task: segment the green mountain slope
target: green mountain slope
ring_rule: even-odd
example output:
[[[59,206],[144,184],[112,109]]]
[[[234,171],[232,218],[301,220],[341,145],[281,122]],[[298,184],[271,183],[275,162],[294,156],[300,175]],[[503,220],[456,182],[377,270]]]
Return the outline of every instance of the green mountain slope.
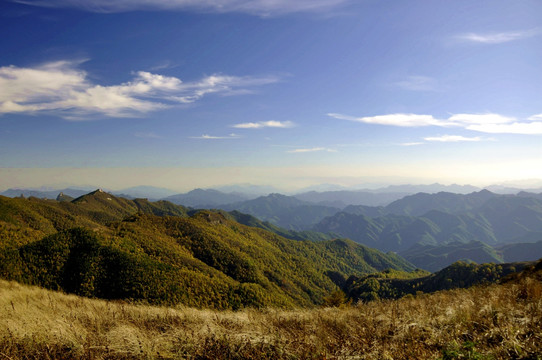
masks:
[[[343,290],[352,301],[369,301],[379,299],[396,299],[408,295],[415,295],[421,292],[428,293],[457,288],[466,288],[476,285],[494,283],[533,264],[528,262],[523,262],[500,264],[486,263],[480,265],[459,261],[439,271],[432,274],[418,273],[422,276],[414,277],[416,273],[408,274],[390,271],[360,276],[352,276],[344,283]]]
[[[310,306],[321,303],[324,297],[336,289],[336,280],[354,274],[360,275],[389,268],[413,271],[413,266],[395,254],[385,254],[347,240],[330,240],[317,242],[288,239],[263,229],[246,226],[234,221],[233,215],[210,211],[195,212],[188,218],[184,208],[165,202],[151,203],[145,200],[125,200],[100,191],[96,191],[69,202],[42,200],[1,198],[0,222],[13,232],[23,234],[28,229],[29,239],[22,234],[19,242],[1,237],[0,256],[0,277],[88,296],[112,299],[127,299],[158,304],[182,304],[200,307],[229,308],[275,306],[281,307]],[[56,219],[63,216],[69,219],[60,224]]]

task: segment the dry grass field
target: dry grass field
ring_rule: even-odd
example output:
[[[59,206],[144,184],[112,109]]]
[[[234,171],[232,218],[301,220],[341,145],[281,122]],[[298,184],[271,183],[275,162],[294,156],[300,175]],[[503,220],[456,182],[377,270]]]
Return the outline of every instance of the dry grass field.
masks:
[[[293,359],[542,359],[542,284],[537,280],[526,278],[517,283],[448,291],[391,301],[380,301],[341,307],[291,310],[269,309],[247,309],[236,312],[157,307],[83,298],[21,285],[14,282],[0,281],[0,359]]]

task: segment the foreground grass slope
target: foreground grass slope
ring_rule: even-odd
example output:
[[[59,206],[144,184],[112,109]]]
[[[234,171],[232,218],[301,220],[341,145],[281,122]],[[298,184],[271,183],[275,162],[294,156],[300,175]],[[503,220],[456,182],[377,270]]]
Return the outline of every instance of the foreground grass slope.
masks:
[[[542,286],[538,270],[505,284],[445,291],[392,301],[379,301],[338,308],[317,308],[308,310],[248,309],[237,312],[142,306],[79,297],[0,280],[0,354],[7,359],[41,358],[108,359],[344,359],[540,359],[542,352]]]

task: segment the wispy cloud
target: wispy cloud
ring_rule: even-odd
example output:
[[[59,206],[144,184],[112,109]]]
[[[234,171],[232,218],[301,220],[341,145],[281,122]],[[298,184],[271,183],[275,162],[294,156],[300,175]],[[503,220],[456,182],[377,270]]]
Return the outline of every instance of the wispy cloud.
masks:
[[[491,141],[495,139],[479,137],[480,136],[472,137],[467,137],[459,135],[442,135],[440,136],[431,136],[422,138],[425,141],[409,142],[399,144],[406,147],[424,145],[430,142],[452,143],[463,142],[470,142]]]
[[[496,114],[458,114],[450,117],[451,121],[456,122],[464,126],[466,129],[480,132],[498,134],[516,134],[537,135],[542,134],[542,123],[536,120],[537,115],[532,116],[527,119],[521,121],[513,117],[507,117]]]
[[[151,67],[150,68],[151,71],[157,71],[166,69],[170,69],[178,67],[179,65],[168,60],[166,60],[164,61],[159,63]]]
[[[425,143],[421,142],[409,142],[400,144],[402,146],[415,146],[422,145]]]
[[[490,124],[470,125],[467,129],[481,132],[497,134],[517,134],[538,135],[542,135],[542,122],[516,122],[508,124]]]
[[[451,115],[448,119],[450,122],[458,124],[471,125],[499,124],[505,124],[510,123],[516,121],[516,119],[512,117],[508,117],[498,114],[491,113],[481,114],[466,114],[457,114]]]
[[[247,129],[251,129],[272,128],[290,128],[294,126],[294,123],[290,121],[286,121],[280,122],[282,121],[269,120],[271,121],[252,122],[235,124],[231,126],[235,128]]]
[[[319,152],[337,152],[337,150],[321,147],[316,147],[312,148],[300,148],[286,151],[288,152],[286,153],[300,153]]]
[[[117,0],[113,1],[109,0],[88,0],[84,1],[76,0],[11,0],[23,4],[46,7],[64,7],[81,9],[85,11],[111,13],[139,10],[166,10],[170,11],[174,10],[185,11],[189,10],[224,13],[229,12],[240,12],[264,16],[277,15],[289,13],[304,12],[319,12],[329,10],[347,4],[351,0],[297,0],[293,1],[289,0]]]
[[[279,78],[275,76],[269,76],[255,77],[247,76],[243,77],[215,74],[204,78],[198,81],[189,83],[182,83],[178,89],[182,96],[173,96],[168,99],[184,103],[191,103],[196,101],[206,95],[215,93],[224,96],[242,95],[254,93],[252,88],[278,82]]]
[[[200,136],[190,137],[190,138],[194,139],[211,140],[230,139],[236,139],[240,138],[240,136],[232,133],[227,136],[216,136],[205,134],[204,134]]]
[[[241,77],[222,75],[212,75],[193,82],[184,82],[177,78],[141,71],[134,73],[133,80],[118,85],[106,86],[91,83],[88,79],[85,71],[78,69],[82,61],[58,61],[31,68],[22,68],[14,66],[0,67],[0,113],[30,113],[51,112],[67,119],[76,120],[86,119],[94,115],[104,115],[108,117],[124,117],[135,116],[169,107],[177,103],[193,103],[208,94],[230,95],[238,91],[277,82],[278,78],[273,76],[255,77]]]
[[[537,135],[542,134],[542,114],[534,115],[526,119],[520,120],[514,117],[510,117],[492,113],[480,114],[455,114],[450,116],[446,119],[440,119],[436,118],[431,115],[405,114],[393,114],[364,117],[357,117],[328,112],[328,116],[338,119],[376,125],[381,125],[403,127],[423,127],[427,126],[448,127],[458,127],[473,131],[490,133]]]
[[[474,43],[491,44],[497,44],[509,42],[531,37],[538,35],[542,33],[540,29],[528,29],[530,30],[512,31],[507,32],[479,33],[469,33],[461,34],[454,37],[461,41]]]
[[[356,117],[335,113],[328,113],[327,115],[336,119],[352,121],[370,124],[405,127],[436,126],[443,126],[441,120],[436,119],[431,115],[405,114],[401,113],[364,117]]]
[[[467,137],[456,135],[441,135],[443,136],[433,137],[425,137],[424,139],[425,141],[434,142],[476,142],[483,141],[484,139],[480,137]]]
[[[433,78],[425,76],[419,76],[410,76],[403,80],[395,82],[394,85],[403,89],[411,91],[437,91],[437,81]]]
[[[532,116],[528,118],[528,120],[535,121],[542,121],[542,114],[535,114],[537,115],[532,115]]]

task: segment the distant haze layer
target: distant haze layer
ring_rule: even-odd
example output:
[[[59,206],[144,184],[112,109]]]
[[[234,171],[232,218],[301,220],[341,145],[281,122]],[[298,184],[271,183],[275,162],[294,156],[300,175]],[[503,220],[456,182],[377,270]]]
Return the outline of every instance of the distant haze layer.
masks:
[[[536,188],[542,186],[542,174],[535,173],[542,170],[542,166],[530,173],[518,173],[510,172],[507,177],[503,174],[492,177],[490,171],[483,177],[476,177],[475,173],[479,173],[486,167],[482,164],[476,172],[465,169],[454,174],[438,171],[433,174],[419,171],[418,175],[404,173],[392,174],[387,172],[379,173],[369,169],[334,167],[321,168],[317,167],[245,168],[228,167],[210,168],[0,168],[0,190],[11,188],[35,188],[44,186],[55,188],[74,186],[98,186],[111,189],[120,189],[144,184],[179,191],[187,191],[197,188],[206,188],[240,184],[248,184],[272,187],[281,191],[294,191],[321,184],[330,184],[356,188],[374,188],[402,184],[428,184],[437,182],[443,184],[467,184],[482,187],[495,184],[505,184],[512,187],[525,188]]]

